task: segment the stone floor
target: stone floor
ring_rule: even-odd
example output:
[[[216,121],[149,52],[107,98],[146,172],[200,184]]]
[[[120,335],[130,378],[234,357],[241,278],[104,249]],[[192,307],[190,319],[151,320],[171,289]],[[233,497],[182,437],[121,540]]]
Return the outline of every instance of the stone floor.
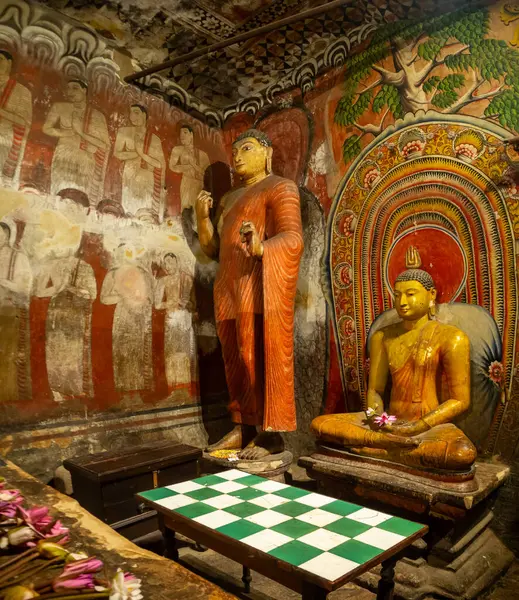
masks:
[[[241,565],[211,550],[197,551],[193,543],[182,536],[177,536],[179,540],[179,547],[180,563],[187,568],[224,589],[228,592],[243,600],[300,600],[301,596],[281,585],[257,573],[252,572],[251,594],[245,594],[243,590]],[[514,562],[503,578],[490,590],[481,596],[481,600],[512,600],[519,597],[519,560]],[[328,600],[374,600],[376,595],[351,583],[332,593],[328,596]],[[161,553],[161,540],[148,538],[147,548]]]

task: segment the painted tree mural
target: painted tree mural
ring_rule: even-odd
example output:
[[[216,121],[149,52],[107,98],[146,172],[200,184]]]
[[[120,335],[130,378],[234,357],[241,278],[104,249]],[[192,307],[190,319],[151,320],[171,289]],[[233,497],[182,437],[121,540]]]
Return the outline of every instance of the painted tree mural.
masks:
[[[490,17],[487,8],[476,11],[464,9],[423,22],[397,22],[386,26],[374,34],[369,48],[349,59],[344,92],[335,112],[335,123],[359,131],[346,138],[343,147],[343,161],[348,162],[360,152],[360,139],[367,134],[378,135],[384,129],[386,116],[391,113],[395,119],[403,117],[406,113],[432,109],[446,113],[456,113],[472,103],[487,101],[487,105],[482,112],[485,118],[495,120],[508,129],[519,131],[519,50],[511,47],[503,40],[488,38]],[[369,110],[382,116],[378,124],[360,124],[357,120]],[[392,61],[392,68],[387,67]]]

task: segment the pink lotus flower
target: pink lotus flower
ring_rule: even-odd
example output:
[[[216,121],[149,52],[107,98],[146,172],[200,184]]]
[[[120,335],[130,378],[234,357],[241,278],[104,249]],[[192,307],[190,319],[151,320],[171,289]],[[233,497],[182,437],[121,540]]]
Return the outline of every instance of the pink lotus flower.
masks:
[[[65,527],[61,524],[61,521],[57,520],[52,525],[52,519],[50,519],[49,524],[39,529],[34,527],[33,528],[39,537],[45,539],[54,537],[60,535],[65,535],[60,539],[55,542],[62,545],[66,544],[69,540],[69,529]],[[33,547],[36,545],[34,542],[30,542],[26,545],[29,547]]]
[[[15,500],[17,498],[22,498],[22,502],[23,502],[23,498],[21,494],[20,490],[14,489],[9,489],[7,490],[4,489],[0,490],[0,501],[5,502],[11,502]]]
[[[56,592],[71,590],[94,589],[94,576],[91,574],[81,574],[74,578],[64,579],[59,578],[55,579],[52,583],[53,590]]]
[[[5,518],[6,519],[12,519],[16,516],[17,512],[17,506],[13,504],[9,503],[1,503],[4,505],[0,507],[0,516]]]
[[[375,423],[380,426],[380,427],[389,425],[393,423],[397,420],[397,417],[393,415],[389,415],[385,412],[382,413],[382,414],[378,416],[373,419],[374,423]]]
[[[103,568],[103,562],[95,557],[90,557],[88,558],[68,563],[65,567],[63,571],[58,577],[58,579],[65,579],[74,577],[81,574],[88,574],[98,572]]]
[[[34,507],[29,509],[25,509],[20,506],[19,505],[18,510],[21,517],[28,525],[32,526],[38,530],[47,527],[52,523],[52,518],[48,516],[49,508],[44,506],[38,507]]]
[[[63,526],[60,520],[56,520],[56,521],[49,531],[44,537],[53,537],[59,535],[66,534],[64,538],[60,539],[58,543],[63,545],[67,543],[69,539],[69,528]]]
[[[14,499],[14,500],[9,502],[5,501],[0,501],[0,517],[4,517],[8,519],[12,519],[17,515],[19,506],[24,502],[23,497],[19,496]]]

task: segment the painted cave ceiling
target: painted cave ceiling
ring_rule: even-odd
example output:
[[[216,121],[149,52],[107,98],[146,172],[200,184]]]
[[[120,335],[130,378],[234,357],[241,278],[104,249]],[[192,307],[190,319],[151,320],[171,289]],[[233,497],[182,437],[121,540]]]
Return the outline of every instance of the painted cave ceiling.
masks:
[[[265,96],[276,84],[279,90],[303,84],[305,76],[313,78],[318,70],[339,64],[354,45],[363,41],[378,25],[398,19],[417,18],[438,8],[436,0],[354,0],[313,18],[287,25],[262,37],[249,40],[161,72],[161,77],[181,88],[202,107],[223,113],[253,97]],[[324,0],[48,0],[45,4],[89,25],[108,41],[130,56],[135,69],[146,68],[311,8],[327,4]]]

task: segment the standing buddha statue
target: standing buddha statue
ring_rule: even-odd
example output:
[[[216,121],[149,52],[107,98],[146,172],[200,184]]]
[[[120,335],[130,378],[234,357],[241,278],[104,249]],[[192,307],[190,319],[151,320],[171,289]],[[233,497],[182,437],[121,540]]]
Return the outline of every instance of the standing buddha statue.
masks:
[[[237,450],[241,460],[258,460],[285,450],[281,432],[296,431],[296,417],[294,387],[294,306],[300,259],[303,251],[303,238],[299,194],[296,183],[271,173],[272,143],[263,132],[253,129],[240,134],[233,143],[232,152],[235,172],[241,183],[224,195],[215,211],[214,222],[211,218],[212,196],[205,190],[199,194],[196,205],[200,246],[207,256],[219,261],[219,267],[214,287],[215,320],[221,345],[230,400],[229,409],[234,427],[226,436],[208,448],[209,452]]]
[[[477,457],[476,448],[464,433],[451,422],[470,407],[470,343],[466,335],[459,329],[435,320],[436,294],[435,284],[430,274],[420,268],[421,262],[418,252],[413,246],[406,252],[406,269],[395,280],[395,308],[401,321],[382,328],[372,335],[369,348],[371,366],[370,370],[367,397],[368,408],[366,412],[318,416],[310,426],[320,440],[348,448],[350,452],[397,463],[416,468],[467,472]],[[384,410],[383,396],[389,376],[392,384],[388,412],[398,419],[393,423],[378,425],[375,417]]]

